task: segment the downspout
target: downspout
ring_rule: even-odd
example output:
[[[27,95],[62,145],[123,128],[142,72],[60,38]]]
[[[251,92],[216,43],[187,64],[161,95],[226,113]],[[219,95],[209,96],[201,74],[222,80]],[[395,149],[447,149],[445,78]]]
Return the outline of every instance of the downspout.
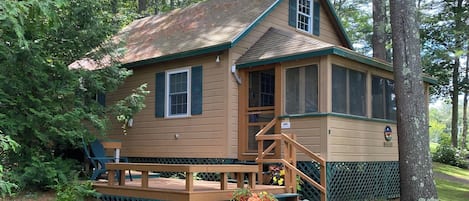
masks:
[[[236,67],[236,64],[233,64],[231,67],[231,72],[235,78],[239,86],[240,85],[242,84],[242,81],[238,74]]]

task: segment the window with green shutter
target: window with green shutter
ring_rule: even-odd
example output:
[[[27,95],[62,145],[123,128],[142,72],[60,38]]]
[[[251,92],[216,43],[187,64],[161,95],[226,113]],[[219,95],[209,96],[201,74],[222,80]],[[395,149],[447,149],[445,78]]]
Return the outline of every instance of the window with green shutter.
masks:
[[[197,67],[185,68],[180,68],[158,73],[156,74],[155,99],[155,117],[161,117],[175,118],[178,117],[188,117],[192,115],[197,115],[202,114],[202,66],[195,66]]]
[[[289,25],[294,27],[299,30],[312,34],[319,36],[320,32],[320,5],[319,1],[311,0],[289,0]]]

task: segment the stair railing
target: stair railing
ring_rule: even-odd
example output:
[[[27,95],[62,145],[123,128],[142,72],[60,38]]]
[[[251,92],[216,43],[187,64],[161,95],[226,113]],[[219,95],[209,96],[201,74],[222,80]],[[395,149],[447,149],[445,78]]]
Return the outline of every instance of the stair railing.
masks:
[[[286,190],[292,193],[296,193],[297,180],[297,175],[305,181],[311,184],[321,192],[321,201],[326,201],[326,163],[325,159],[310,150],[296,141],[296,135],[292,134],[272,134],[266,135],[266,132],[278,123],[278,119],[276,117],[256,134],[256,139],[258,142],[258,156],[256,159],[259,169],[259,181],[263,181],[263,163],[279,163],[283,164],[285,171],[284,181],[285,181]],[[320,167],[320,183],[319,183],[301,171],[296,167],[297,159],[296,160],[297,150],[306,156],[319,163]],[[280,154],[280,158],[272,159],[265,158],[267,154],[273,151],[274,149],[278,149],[284,151]],[[273,143],[264,149],[264,140],[273,140]]]

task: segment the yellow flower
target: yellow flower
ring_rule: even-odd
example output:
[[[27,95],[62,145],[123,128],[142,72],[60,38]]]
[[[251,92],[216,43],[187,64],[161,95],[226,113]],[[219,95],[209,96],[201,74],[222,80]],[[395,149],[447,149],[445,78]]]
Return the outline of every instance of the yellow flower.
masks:
[[[283,185],[284,179],[282,178],[280,178],[278,182],[279,185]]]
[[[285,174],[285,170],[281,169],[283,170],[280,170],[279,174],[281,175],[279,176],[284,176]]]

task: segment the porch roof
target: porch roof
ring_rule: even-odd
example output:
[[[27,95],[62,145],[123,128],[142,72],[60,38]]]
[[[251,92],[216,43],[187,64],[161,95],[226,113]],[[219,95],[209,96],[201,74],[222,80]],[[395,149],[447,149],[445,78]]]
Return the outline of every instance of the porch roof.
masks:
[[[264,61],[273,61],[279,58],[287,58],[299,54],[303,54],[308,52],[321,50],[329,47],[333,47],[333,44],[328,43],[297,33],[290,32],[274,28],[270,28],[247,52],[238,59],[237,63],[238,67],[244,66],[249,67],[253,64]]]
[[[294,60],[329,55],[336,55],[342,57],[380,69],[393,72],[392,64],[360,54],[351,50],[311,38],[312,37],[307,37],[299,33],[289,32],[280,29],[270,28],[249,50],[236,61],[237,68],[244,68]],[[438,82],[435,78],[425,74],[422,75],[424,81],[433,84],[438,84]]]

